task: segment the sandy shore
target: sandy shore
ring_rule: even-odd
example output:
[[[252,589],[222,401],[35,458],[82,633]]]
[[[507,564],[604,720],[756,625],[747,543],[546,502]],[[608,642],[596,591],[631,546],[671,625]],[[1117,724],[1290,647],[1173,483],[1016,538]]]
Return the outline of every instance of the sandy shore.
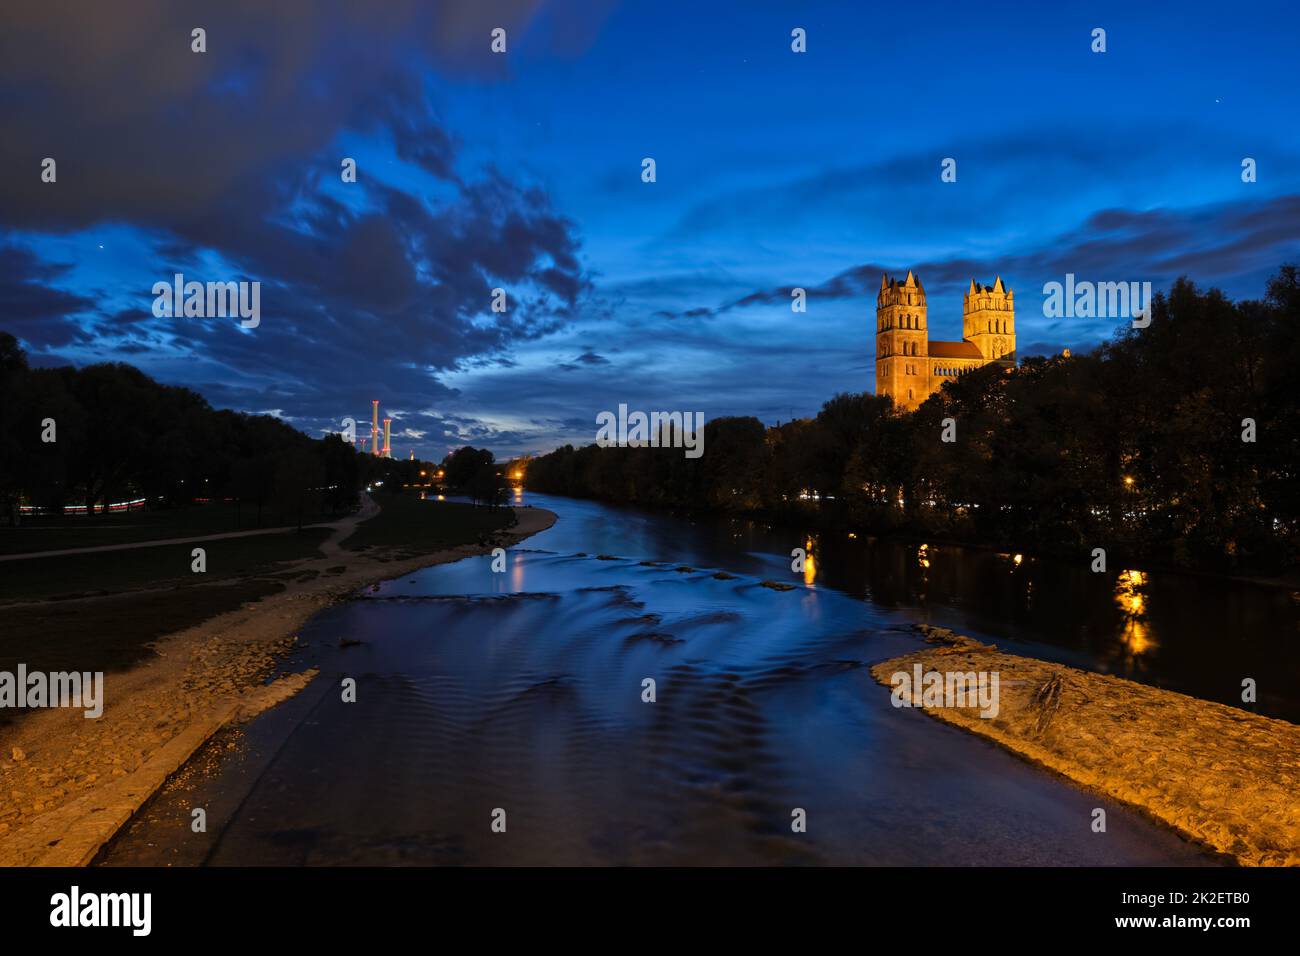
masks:
[[[553,525],[556,515],[543,509],[520,508],[516,526],[496,533],[487,545],[469,545],[413,557],[390,559],[391,552],[372,548],[363,554],[339,550],[339,536],[329,542],[322,559],[293,564],[293,571],[316,572],[310,579],[291,583],[281,592],[158,641],[155,657],[137,667],[105,675],[105,708],[102,718],[87,721],[79,711],[51,709],[30,713],[0,735],[0,865],[74,865],[85,861],[213,732],[233,720],[247,719],[304,687],[315,674],[285,675],[268,684],[280,658],[296,644],[298,630],[316,612],[372,583],[514,544]]]
[[[1247,865],[1300,865],[1300,726],[1114,677],[1005,653],[942,628],[918,627],[935,646],[878,664],[871,671],[878,682],[889,685],[895,672],[911,672],[918,663],[924,672],[997,672],[1000,676],[1000,709],[996,717],[981,718],[976,707],[925,707],[929,715],[994,741],[1008,749],[1083,786],[1133,806],[1184,835]]]

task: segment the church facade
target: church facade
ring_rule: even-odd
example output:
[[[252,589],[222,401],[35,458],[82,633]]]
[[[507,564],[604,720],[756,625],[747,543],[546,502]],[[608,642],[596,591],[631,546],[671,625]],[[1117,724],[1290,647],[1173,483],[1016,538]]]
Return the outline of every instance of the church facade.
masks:
[[[1014,293],[998,277],[992,286],[983,286],[972,281],[963,299],[963,336],[961,342],[929,340],[926,295],[920,280],[910,270],[904,281],[883,276],[877,302],[876,365],[876,394],[893,396],[896,408],[910,412],[946,382],[972,369],[993,363],[1009,368],[1015,365]]]

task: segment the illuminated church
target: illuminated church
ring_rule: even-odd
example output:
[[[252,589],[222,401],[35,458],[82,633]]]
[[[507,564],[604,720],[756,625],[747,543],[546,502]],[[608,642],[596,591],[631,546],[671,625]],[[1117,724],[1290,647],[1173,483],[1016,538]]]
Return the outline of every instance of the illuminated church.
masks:
[[[912,411],[945,382],[975,368],[994,363],[1010,368],[1015,366],[1014,292],[1004,287],[999,276],[992,286],[982,286],[972,281],[963,301],[963,341],[935,341],[928,338],[926,295],[920,280],[910,270],[903,282],[883,275],[877,302],[876,365],[876,394],[893,396],[896,408]]]

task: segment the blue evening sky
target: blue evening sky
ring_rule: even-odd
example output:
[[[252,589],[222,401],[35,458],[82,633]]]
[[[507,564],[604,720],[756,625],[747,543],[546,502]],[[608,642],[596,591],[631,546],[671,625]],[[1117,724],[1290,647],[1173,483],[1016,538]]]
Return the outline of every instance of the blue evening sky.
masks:
[[[193,386],[218,406],[277,413],[313,435],[368,415],[371,397],[395,417],[395,454],[436,458],[467,442],[507,455],[593,441],[596,413],[626,403],[635,408],[755,415],[769,422],[812,413],[835,392],[873,390],[874,295],[882,272],[917,271],[929,292],[931,337],[960,338],[962,290],[1000,275],[1016,294],[1020,354],[1089,348],[1113,332],[1114,320],[1044,318],[1042,285],[1070,273],[1093,281],[1150,280],[1160,290],[1181,274],[1236,298],[1258,297],[1280,264],[1300,260],[1300,147],[1295,70],[1299,17],[1294,4],[1148,3],[602,3],[344,4],[329,17],[315,4],[289,2],[272,17],[243,2],[188,16],[152,3],[132,24],[30,9],[15,15],[0,81],[5,184],[0,206],[0,328],[20,336],[36,364],[129,361],[165,381]],[[189,279],[261,281],[262,325],[245,331],[229,320],[153,317],[151,286],[179,271]],[[190,52],[189,28],[207,23],[208,53]],[[505,317],[490,310],[492,288],[506,288],[511,307]],[[791,313],[789,287],[809,290],[807,314]],[[42,157],[59,158],[57,183],[39,182]],[[358,183],[340,182],[341,157],[357,159]],[[491,54],[489,32],[506,27],[508,53]],[[807,53],[791,52],[792,28],[807,29]],[[940,181],[943,158],[957,159],[957,183]],[[1242,158],[1257,160],[1258,182],[1242,183]],[[1093,27],[1106,29],[1106,53],[1091,53]],[[656,160],[657,182],[641,182],[642,158]]]

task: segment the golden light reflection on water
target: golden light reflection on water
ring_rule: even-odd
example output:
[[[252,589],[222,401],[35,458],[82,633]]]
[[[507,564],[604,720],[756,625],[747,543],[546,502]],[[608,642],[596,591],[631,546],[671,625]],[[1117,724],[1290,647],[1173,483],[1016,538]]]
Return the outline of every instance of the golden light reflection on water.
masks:
[[[814,546],[814,541],[810,536],[805,543],[805,551],[806,555],[803,569],[805,585],[811,586],[815,584],[816,572],[816,566],[813,552]]]
[[[922,543],[918,549],[917,558],[918,563],[921,568],[926,569],[930,567],[930,559],[928,544]]]
[[[1124,616],[1125,621],[1121,639],[1130,655],[1136,657],[1153,651],[1158,645],[1150,633],[1149,626],[1146,620],[1146,596],[1143,590],[1149,582],[1146,573],[1138,570],[1123,570],[1116,579],[1114,598],[1116,605]]]

